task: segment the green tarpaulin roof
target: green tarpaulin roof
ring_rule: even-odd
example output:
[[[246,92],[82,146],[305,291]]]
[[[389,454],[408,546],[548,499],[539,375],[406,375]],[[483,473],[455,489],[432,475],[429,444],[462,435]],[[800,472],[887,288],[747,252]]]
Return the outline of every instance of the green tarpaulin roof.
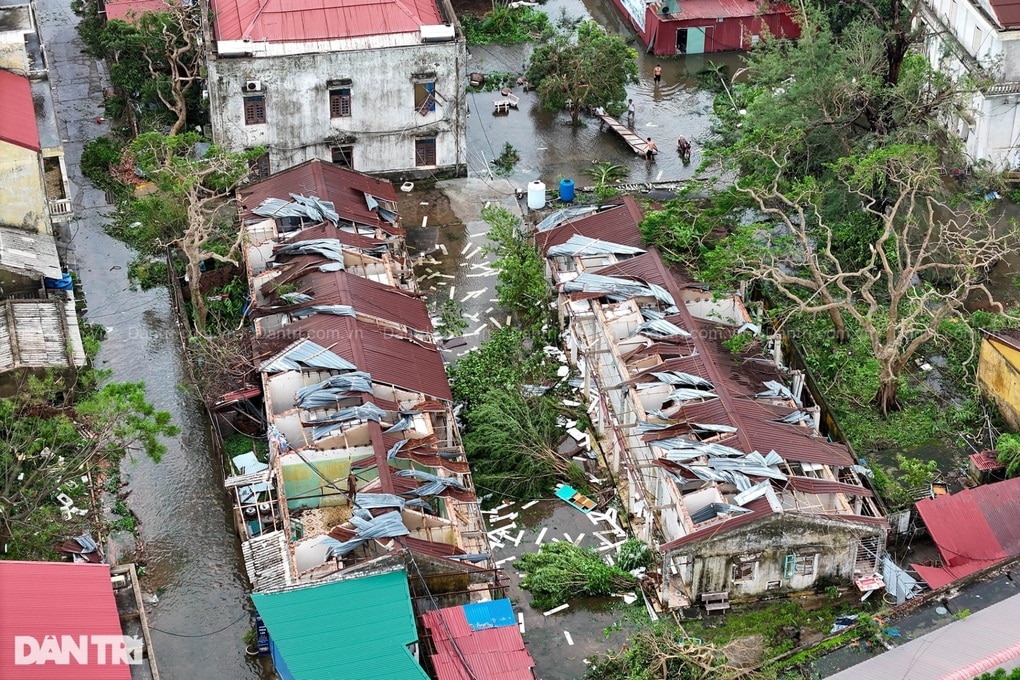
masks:
[[[268,629],[277,650],[295,680],[427,680],[428,676],[415,660],[406,646],[418,640],[406,575],[402,569],[392,572],[270,594],[252,594],[251,598]]]

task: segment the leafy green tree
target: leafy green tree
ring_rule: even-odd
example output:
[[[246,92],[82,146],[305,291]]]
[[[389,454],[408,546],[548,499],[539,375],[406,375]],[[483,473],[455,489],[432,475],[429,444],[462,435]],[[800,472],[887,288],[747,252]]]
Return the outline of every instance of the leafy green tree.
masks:
[[[111,82],[124,98],[126,105],[122,110],[108,107],[108,114],[113,115],[123,112],[128,118],[136,135],[140,131],[137,114],[156,109],[170,113],[170,134],[175,135],[185,128],[190,110],[198,109],[197,86],[202,77],[201,70],[204,57],[202,25],[199,4],[168,2],[163,10],[141,12],[130,21],[115,20],[103,21],[97,3],[87,0],[75,0],[73,7],[82,18],[78,28],[89,53],[95,57],[107,60]]]
[[[996,450],[998,454],[998,460],[1006,465],[1005,472],[1006,476],[1011,478],[1020,475],[1020,434],[1006,433],[999,436],[996,442]]]
[[[0,556],[6,559],[43,559],[51,555],[51,544],[67,530],[60,520],[56,494],[67,491],[72,497],[85,491],[79,478],[90,472],[95,475],[112,466],[128,451],[140,451],[157,462],[167,449],[159,438],[178,433],[167,412],[158,410],[146,401],[143,383],[108,383],[82,397],[76,404],[62,407],[51,406],[57,384],[34,380],[14,398],[0,401]]]
[[[767,220],[779,224],[779,230],[761,231],[762,242],[740,263],[741,271],[766,281],[795,313],[830,314],[838,334],[845,334],[842,317],[847,314],[867,337],[879,367],[879,386],[874,402],[883,414],[900,409],[898,387],[902,371],[923,345],[940,336],[946,319],[963,319],[965,301],[972,295],[980,295],[990,303],[994,300],[984,284],[984,266],[1020,250],[1016,227],[990,218],[984,209],[947,194],[941,177],[938,152],[927,146],[895,145],[844,158],[832,167],[836,178],[859,202],[862,212],[879,225],[866,262],[850,267],[835,254],[832,224],[823,217],[825,186],[811,178],[788,177],[786,159],[793,143],[760,148],[758,177],[738,182],[738,190],[750,197]],[[767,171],[773,173],[770,183],[762,181]]]
[[[118,222],[122,225],[132,216],[142,226],[154,231],[152,247],[177,247],[188,261],[186,270],[195,327],[199,333],[205,333],[208,308],[201,290],[202,261],[209,259],[236,265],[243,232],[236,223],[234,191],[251,173],[250,162],[264,153],[262,148],[236,153],[227,152],[213,146],[201,157],[196,156],[196,147],[202,138],[195,133],[167,136],[153,132],[140,135],[129,145],[137,167],[159,188],[156,193],[127,203]]]
[[[484,208],[481,217],[491,226],[487,236],[495,245],[488,248],[497,256],[493,264],[499,271],[496,289],[500,305],[515,316],[520,326],[536,336],[556,326],[550,304],[550,292],[545,276],[545,262],[522,232],[520,219],[502,206],[491,205]]]
[[[556,374],[556,366],[544,360],[544,354],[534,350],[529,336],[521,330],[507,326],[492,333],[489,340],[460,359],[448,369],[453,397],[469,411],[481,402],[486,393],[491,390],[513,391],[526,383],[539,384]]]
[[[520,387],[510,389],[489,389],[464,415],[466,426],[463,441],[472,469],[473,478],[480,487],[516,498],[524,499],[548,497],[557,481],[568,480],[574,483],[585,480],[580,468],[558,454],[557,447],[564,434],[558,420],[559,414],[558,399],[548,396],[523,396]]]
[[[592,20],[580,24],[572,34],[556,34],[551,41],[536,48],[531,57],[526,72],[526,79],[535,86],[542,105],[550,111],[559,111],[569,104],[572,125],[578,125],[580,110],[585,107],[620,105],[626,98],[626,85],[637,82],[637,52],[626,44],[620,36],[612,35]]]
[[[527,573],[521,581],[521,588],[528,591],[533,595],[532,605],[540,609],[550,609],[575,597],[582,596],[600,597],[631,589],[635,586],[636,580],[632,575],[616,566],[608,565],[596,549],[579,547],[567,540],[543,544],[538,553],[524,553],[515,563],[516,568]]]

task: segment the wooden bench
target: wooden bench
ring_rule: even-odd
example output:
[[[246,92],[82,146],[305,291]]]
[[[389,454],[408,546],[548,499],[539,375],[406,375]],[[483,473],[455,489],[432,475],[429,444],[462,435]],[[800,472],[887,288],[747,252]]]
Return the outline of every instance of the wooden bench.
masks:
[[[715,593],[702,593],[701,598],[702,604],[705,606],[706,612],[719,611],[724,611],[729,609],[730,605],[727,592],[717,592]]]

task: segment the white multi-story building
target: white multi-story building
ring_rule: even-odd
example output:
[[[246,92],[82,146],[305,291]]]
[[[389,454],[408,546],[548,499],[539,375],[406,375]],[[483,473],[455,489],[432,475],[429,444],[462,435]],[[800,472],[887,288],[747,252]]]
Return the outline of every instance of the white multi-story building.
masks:
[[[925,47],[927,54],[935,66],[956,75],[970,74],[983,76],[992,75],[997,83],[974,95],[969,110],[948,123],[963,140],[966,153],[972,161],[988,161],[996,167],[1013,169],[1020,166],[1018,147],[1020,138],[1020,5],[1016,0],[924,0],[919,17],[931,28]]]
[[[448,0],[378,0],[371,2],[332,0],[294,5],[278,0],[211,0],[211,34],[208,62],[208,91],[213,140],[235,151],[262,146],[269,151],[258,169],[263,176],[318,158],[350,168],[400,179],[433,175],[458,176],[466,173],[465,41]]]

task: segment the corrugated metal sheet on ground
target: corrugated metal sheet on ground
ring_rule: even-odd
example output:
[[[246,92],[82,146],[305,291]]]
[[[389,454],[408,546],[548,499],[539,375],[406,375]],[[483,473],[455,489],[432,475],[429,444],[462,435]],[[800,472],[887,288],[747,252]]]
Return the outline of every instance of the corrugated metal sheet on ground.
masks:
[[[468,663],[475,678],[490,680],[533,680],[532,670],[535,664],[527,650],[518,627],[514,624],[501,627],[473,630],[467,620],[463,606],[425,612],[423,616],[424,623],[432,636],[437,652],[431,657],[439,680],[471,680],[460,656]],[[455,648],[451,638],[457,642]]]
[[[49,636],[71,636],[76,640],[81,636],[121,636],[123,632],[111,583],[110,567],[105,564],[0,561],[0,647],[0,677],[27,680],[131,680],[130,665],[98,664],[98,651],[90,645],[89,656],[90,663],[79,663],[73,656],[68,659],[70,666],[51,663],[29,666],[15,665],[15,636],[31,636],[41,643]]]
[[[269,593],[253,594],[251,598],[268,629],[274,645],[293,676],[300,680],[335,680],[340,677],[364,680],[427,680],[427,676],[407,647],[418,640],[406,574],[402,569],[392,572]]]
[[[64,327],[65,303],[59,300],[8,300],[0,304],[0,361],[0,371],[24,367],[65,367],[72,364],[81,365],[85,362],[80,336],[69,339]],[[9,321],[13,321],[13,328],[9,327]]]
[[[365,193],[390,201],[396,201],[396,193],[390,183],[315,159],[275,174],[266,180],[240,190],[242,219],[251,219],[257,217],[251,211],[268,198],[287,199],[291,193],[313,194],[334,204],[341,219],[381,229],[390,234],[397,235],[402,234],[403,230],[386,222],[374,211],[368,209],[365,199]],[[220,22],[219,6],[236,3],[250,5],[252,13],[258,10],[257,0],[222,0],[215,3],[218,26]]]

